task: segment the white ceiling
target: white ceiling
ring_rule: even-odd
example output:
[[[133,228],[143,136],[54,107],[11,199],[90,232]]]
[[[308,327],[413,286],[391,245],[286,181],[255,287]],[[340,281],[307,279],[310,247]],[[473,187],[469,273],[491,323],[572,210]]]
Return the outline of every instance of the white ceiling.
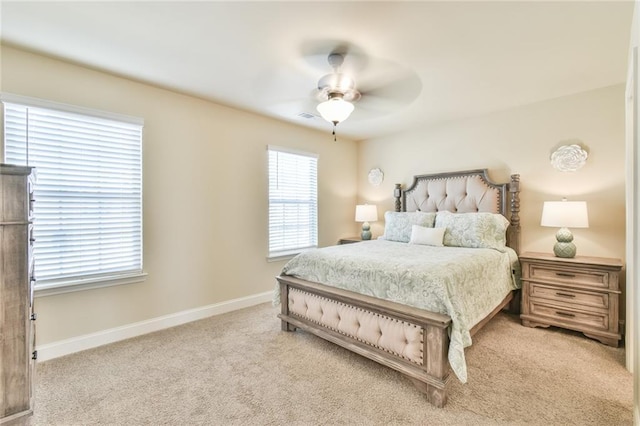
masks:
[[[320,118],[300,118],[301,111],[319,116],[311,93],[321,76],[331,71],[325,57],[338,41],[349,43],[357,69],[354,76],[360,89],[388,83],[402,77],[402,90],[384,93],[379,101],[366,103],[366,94],[350,118],[338,126],[338,133],[360,140],[416,126],[454,120],[625,82],[633,2],[514,2],[510,1],[432,2],[247,2],[241,1],[219,2],[1,2],[1,37],[3,42],[108,72],[306,126],[329,130],[332,126]]]

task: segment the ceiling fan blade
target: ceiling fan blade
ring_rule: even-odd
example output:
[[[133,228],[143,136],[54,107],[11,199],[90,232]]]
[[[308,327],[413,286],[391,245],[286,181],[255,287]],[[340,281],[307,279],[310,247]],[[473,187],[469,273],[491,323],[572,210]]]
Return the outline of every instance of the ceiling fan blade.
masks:
[[[406,104],[402,102],[384,97],[368,95],[362,97],[360,101],[355,105],[355,109],[363,111],[369,114],[375,113],[376,117],[382,114],[387,114],[402,109]]]
[[[375,76],[371,75],[363,81],[358,83],[358,89],[361,93],[362,97],[358,104],[364,107],[383,111],[408,106],[418,97],[422,90],[422,83],[417,73],[409,70],[399,70],[392,73],[379,73]]]

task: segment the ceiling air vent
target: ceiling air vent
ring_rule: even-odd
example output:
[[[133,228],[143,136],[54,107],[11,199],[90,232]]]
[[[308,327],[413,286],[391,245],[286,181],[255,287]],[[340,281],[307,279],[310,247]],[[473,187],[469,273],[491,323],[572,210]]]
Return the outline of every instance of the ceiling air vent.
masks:
[[[317,116],[306,112],[301,112],[297,114],[297,116],[303,118],[307,119],[311,119],[318,118]]]

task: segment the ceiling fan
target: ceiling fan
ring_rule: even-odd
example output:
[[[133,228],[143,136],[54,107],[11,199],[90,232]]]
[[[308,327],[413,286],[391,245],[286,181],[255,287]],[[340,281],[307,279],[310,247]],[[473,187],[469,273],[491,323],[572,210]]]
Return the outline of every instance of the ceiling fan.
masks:
[[[374,58],[364,54],[362,50],[353,45],[345,43],[339,43],[332,48],[326,59],[333,72],[320,77],[315,94],[316,101],[321,102],[315,107],[321,116],[327,121],[333,124],[333,134],[335,140],[335,129],[337,125],[347,119],[355,109],[354,103],[358,103],[358,109],[385,114],[392,113],[411,103],[419,94],[422,88],[421,82],[416,73],[393,62]],[[316,52],[325,44],[321,43],[310,48]],[[360,81],[356,85],[356,77]]]
[[[293,66],[279,67],[260,77],[256,82],[256,92],[264,101],[267,108],[275,114],[288,118],[295,116],[308,118],[320,116],[333,125],[334,140],[336,126],[350,117],[356,121],[378,118],[395,114],[413,102],[422,91],[422,83],[416,72],[394,61],[378,58],[368,54],[361,48],[351,43],[332,40],[310,40],[302,44]],[[313,79],[317,79],[314,89],[309,91]]]
[[[339,123],[347,119],[354,109],[353,102],[357,102],[361,97],[361,93],[357,90],[355,80],[350,76],[339,71],[344,62],[344,53],[330,53],[328,57],[328,63],[333,69],[333,73],[324,75],[318,82],[317,88],[318,92],[316,96],[318,100],[322,101],[317,107],[318,111],[324,119],[334,124],[334,137],[335,135],[335,127]]]

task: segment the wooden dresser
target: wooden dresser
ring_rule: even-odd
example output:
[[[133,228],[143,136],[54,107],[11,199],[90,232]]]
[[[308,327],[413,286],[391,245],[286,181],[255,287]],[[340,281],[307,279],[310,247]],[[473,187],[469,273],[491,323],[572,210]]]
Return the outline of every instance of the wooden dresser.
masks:
[[[582,332],[587,336],[598,340],[605,344],[617,347],[621,336],[619,330],[619,275],[623,265],[620,259],[578,256],[574,258],[559,258],[552,254],[538,253],[525,253],[520,256],[522,271],[522,310],[521,317],[523,325],[531,327],[542,326],[542,327],[555,326]]]
[[[30,168],[0,164],[0,424],[22,424],[27,422],[27,417],[33,413],[33,390],[32,385],[36,354],[34,348],[35,343],[32,280],[33,266],[31,252],[31,217],[32,205]]]

